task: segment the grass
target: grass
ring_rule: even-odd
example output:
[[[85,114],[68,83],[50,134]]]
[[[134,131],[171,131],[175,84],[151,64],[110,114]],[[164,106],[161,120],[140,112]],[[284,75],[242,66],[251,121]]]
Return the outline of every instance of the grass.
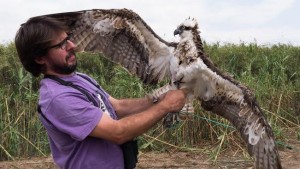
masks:
[[[222,70],[231,74],[239,81],[246,85],[253,90],[259,103],[274,131],[276,139],[284,144],[290,139],[286,136],[286,130],[290,130],[300,141],[300,70],[299,66],[300,60],[300,48],[293,46],[282,44],[270,46],[259,46],[256,44],[246,44],[242,43],[238,45],[230,44],[221,45],[217,44],[205,44],[205,50],[217,66]],[[0,57],[1,61],[0,66],[0,127],[0,160],[12,160],[23,157],[46,156],[50,153],[48,142],[45,131],[36,115],[36,105],[38,97],[39,78],[35,78],[23,69],[19,61],[14,45],[12,44],[0,45]],[[245,153],[245,148],[238,136],[238,132],[227,121],[201,109],[199,103],[195,103],[196,113],[192,120],[180,122],[177,126],[167,130],[162,127],[160,123],[140,137],[140,150],[145,151],[152,150],[167,151],[171,149],[178,149],[184,151],[197,151],[208,154],[214,160],[227,149],[236,149]],[[79,62],[79,67],[78,71],[86,73],[90,75],[96,79],[106,91],[115,97],[120,98],[130,97],[130,98],[143,96],[158,86],[146,86],[141,83],[138,78],[130,75],[121,67],[110,62],[100,55],[84,53],[78,56]]]

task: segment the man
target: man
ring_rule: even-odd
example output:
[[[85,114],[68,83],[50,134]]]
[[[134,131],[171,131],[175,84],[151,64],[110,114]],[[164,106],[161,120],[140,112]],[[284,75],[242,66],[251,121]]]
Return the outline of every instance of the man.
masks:
[[[114,98],[100,88],[95,81],[85,74],[75,72],[77,63],[74,50],[76,46],[72,43],[64,25],[58,21],[45,17],[35,17],[22,24],[15,37],[15,43],[19,57],[25,69],[35,76],[42,74],[46,77],[40,81],[40,97],[39,95],[40,118],[47,132],[53,157],[56,164],[61,168],[82,168],[86,169],[91,168],[124,168],[124,159],[120,145],[140,135],[145,132],[164,117],[167,113],[180,110],[184,106],[186,94],[183,90],[179,90],[171,91],[160,97],[158,102],[154,103],[151,97],[131,99],[118,99]]]

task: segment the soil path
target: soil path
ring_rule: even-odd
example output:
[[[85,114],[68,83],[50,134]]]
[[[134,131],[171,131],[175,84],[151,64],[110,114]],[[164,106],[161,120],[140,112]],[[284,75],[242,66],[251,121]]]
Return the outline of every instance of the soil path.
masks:
[[[220,156],[215,163],[206,156],[204,156],[198,153],[184,152],[161,153],[155,152],[147,152],[145,153],[140,153],[139,158],[138,169],[184,169],[242,169],[246,168],[248,169],[252,168],[252,164],[251,160],[243,158],[241,155],[236,155],[234,156],[230,155],[224,156]],[[24,160],[0,162],[0,169],[56,169],[58,168],[54,165],[51,157],[46,158],[36,158],[28,160]],[[288,169],[300,169],[300,152],[293,150],[285,149],[284,151],[280,151],[280,155],[282,159],[282,164],[283,168]]]

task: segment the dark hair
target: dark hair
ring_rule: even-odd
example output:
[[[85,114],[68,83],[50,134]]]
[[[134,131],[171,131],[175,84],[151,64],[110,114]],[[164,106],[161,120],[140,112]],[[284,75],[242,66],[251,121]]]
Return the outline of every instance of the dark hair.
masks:
[[[50,46],[52,40],[62,31],[67,31],[67,28],[64,23],[49,17],[43,16],[34,17],[29,19],[26,23],[22,24],[16,34],[15,39],[15,45],[21,62],[25,69],[30,72],[34,76],[38,76],[44,71],[43,65],[36,63],[35,60],[37,58],[46,55],[48,51],[46,48]]]

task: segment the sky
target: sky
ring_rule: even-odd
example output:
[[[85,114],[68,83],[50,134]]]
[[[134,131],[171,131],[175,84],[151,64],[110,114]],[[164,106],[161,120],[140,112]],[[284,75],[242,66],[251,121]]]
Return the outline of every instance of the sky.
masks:
[[[187,17],[197,18],[202,39],[208,43],[232,43],[236,44],[245,43],[256,43],[260,45],[287,44],[296,46],[300,46],[300,24],[299,20],[300,14],[300,0],[221,0],[217,1],[207,0],[174,0],[170,1],[156,0],[60,0],[1,0],[0,5],[0,18],[1,22],[0,29],[0,44],[6,44],[12,42],[17,31],[22,23],[26,22],[31,17],[41,15],[64,12],[76,11],[92,9],[110,9],[125,8],[130,9],[138,13],[159,36],[168,41],[178,41],[178,37],[174,37],[173,33],[177,26],[183,22]]]

